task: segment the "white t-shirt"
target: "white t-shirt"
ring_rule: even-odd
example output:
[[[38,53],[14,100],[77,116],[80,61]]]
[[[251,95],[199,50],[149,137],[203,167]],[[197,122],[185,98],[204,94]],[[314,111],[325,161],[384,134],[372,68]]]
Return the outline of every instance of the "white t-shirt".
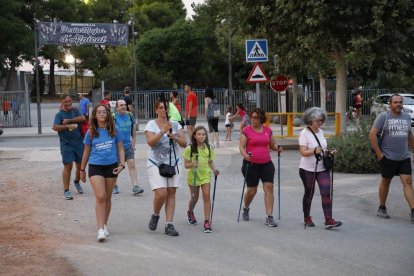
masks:
[[[304,128],[301,132],[299,138],[299,145],[301,146],[305,146],[309,149],[314,149],[314,148],[319,146],[314,136],[310,130],[306,128]],[[307,157],[301,157],[299,168],[301,168],[307,171],[311,171],[313,172],[315,171],[316,159],[314,155]],[[327,142],[324,136],[323,137],[323,133],[322,129],[318,129],[320,130],[315,134],[318,138],[320,142],[323,149],[327,149]],[[325,169],[323,165],[323,161],[321,159],[318,163],[317,172],[324,171]]]
[[[160,140],[157,145],[149,149],[148,153],[147,168],[155,165],[148,159],[153,160],[157,165],[164,164],[169,164],[170,156],[170,140],[165,133]],[[175,163],[174,158],[176,156],[178,164],[182,164],[178,144],[175,142],[173,142],[174,148],[171,148],[171,165],[175,167],[176,161]],[[147,124],[144,131],[145,132],[149,131],[155,134],[159,133],[161,131],[158,126],[155,120],[150,120]],[[172,133],[176,134],[181,127],[178,122],[170,121],[172,124]],[[175,148],[175,156],[174,155],[174,150]]]
[[[229,111],[226,115],[225,120],[225,125],[227,125],[231,123],[230,120],[231,113]]]

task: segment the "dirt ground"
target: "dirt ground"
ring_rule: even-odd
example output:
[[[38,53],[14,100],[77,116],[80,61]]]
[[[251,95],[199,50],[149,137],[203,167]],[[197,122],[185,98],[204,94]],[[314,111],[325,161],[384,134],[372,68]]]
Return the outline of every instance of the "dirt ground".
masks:
[[[36,185],[46,185],[38,181],[32,182],[36,179],[43,179],[46,169],[44,164],[21,161],[22,153],[18,152],[0,152],[0,257],[0,275],[78,275],[76,269],[66,260],[56,254],[56,250],[66,242],[73,242],[74,236],[67,237],[63,233],[47,227],[52,217],[47,203],[42,202],[43,197],[41,193],[45,190]]]

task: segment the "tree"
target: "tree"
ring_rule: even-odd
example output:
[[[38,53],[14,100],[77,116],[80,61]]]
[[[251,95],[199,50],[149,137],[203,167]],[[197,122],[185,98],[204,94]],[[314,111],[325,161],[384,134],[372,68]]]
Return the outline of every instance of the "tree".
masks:
[[[247,0],[239,3],[239,16],[246,20],[242,25],[247,30],[262,30],[264,34],[278,45],[277,53],[282,57],[293,58],[294,64],[306,68],[313,68],[314,64],[305,65],[299,61],[304,57],[309,56],[309,60],[315,61],[321,57],[334,60],[336,75],[336,111],[345,114],[347,89],[347,75],[348,69],[353,67],[368,70],[374,70],[397,67],[402,68],[406,67],[404,57],[408,55],[412,56],[412,48],[405,44],[408,39],[408,29],[413,26],[413,2],[402,0],[387,1],[377,0],[357,1],[329,1],[319,0],[305,1],[283,0],[269,1],[265,0],[251,1]],[[345,116],[341,117],[341,129],[345,132]],[[377,62],[382,60],[382,65]],[[358,61],[351,64],[350,61]]]

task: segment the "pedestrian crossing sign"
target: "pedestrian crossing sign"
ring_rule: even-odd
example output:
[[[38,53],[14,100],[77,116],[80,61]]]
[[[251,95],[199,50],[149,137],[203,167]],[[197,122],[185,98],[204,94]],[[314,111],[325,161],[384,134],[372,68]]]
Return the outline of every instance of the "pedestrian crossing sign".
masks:
[[[268,46],[267,39],[257,39],[255,40],[246,40],[245,44],[246,52],[246,62],[267,62],[268,60]]]

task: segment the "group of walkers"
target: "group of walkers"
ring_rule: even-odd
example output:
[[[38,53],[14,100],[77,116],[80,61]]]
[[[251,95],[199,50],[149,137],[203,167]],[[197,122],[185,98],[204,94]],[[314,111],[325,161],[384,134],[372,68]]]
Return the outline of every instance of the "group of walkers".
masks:
[[[82,139],[79,125],[86,120],[85,115],[72,106],[72,101],[70,95],[63,95],[61,101],[61,109],[56,115],[53,128],[59,135],[64,169],[62,174],[65,199],[73,199],[69,187],[73,161],[76,165],[74,184],[79,194],[83,194],[79,180],[86,181],[86,169],[95,195],[96,222],[98,229],[98,240],[103,241],[109,236],[108,221],[111,209],[111,199],[117,177],[128,165],[134,194],[139,194],[144,191],[137,183],[135,160],[135,137],[134,122],[127,111],[130,91],[126,90],[125,97],[116,102],[116,112],[112,114],[107,104],[102,103],[94,107],[89,117],[89,129]],[[183,172],[183,163],[187,173],[186,182],[189,188],[189,197],[187,213],[188,224],[197,224],[194,212],[201,189],[204,211],[203,232],[212,233],[212,222],[211,181],[212,173],[216,178],[220,173],[214,162],[216,148],[209,142],[207,130],[202,126],[196,126],[197,113],[193,110],[194,104],[187,101],[185,119],[190,139],[186,140],[181,123],[169,119],[170,106],[176,107],[177,102],[170,104],[163,96],[154,103],[156,118],[147,123],[144,132],[149,148],[146,165],[149,185],[153,193],[153,209],[148,226],[149,230],[156,231],[163,206],[165,213],[164,233],[171,236],[179,235],[173,224],[176,201],[176,191],[181,185],[181,176]],[[248,221],[250,206],[257,192],[260,179],[263,184],[265,212],[265,224],[271,227],[278,226],[273,216],[275,167],[271,159],[270,151],[278,152],[279,156],[283,149],[277,145],[270,128],[264,125],[266,119],[265,112],[260,108],[253,109],[249,114],[239,107],[235,116],[241,116],[245,124],[240,133],[239,150],[243,158],[241,170],[247,190],[243,191],[240,210],[243,202],[242,220]],[[303,120],[307,127],[300,132],[299,141],[301,157],[299,168],[299,175],[304,185],[303,205],[304,223],[305,227],[315,227],[310,214],[316,181],[320,190],[326,230],[341,226],[342,222],[332,218],[332,182],[329,171],[321,160],[326,152],[332,155],[336,154],[336,150],[327,150],[327,142],[320,127],[326,121],[326,113],[320,108],[314,107],[304,111]],[[404,193],[411,208],[414,207],[414,197],[411,181],[411,166],[408,174],[406,162],[395,162],[387,158],[387,164],[381,160],[383,179],[381,183],[379,216],[386,218],[385,200],[392,175],[400,174],[404,187]],[[392,130],[385,131],[384,120],[395,115],[391,114],[385,118],[379,117],[373,127],[372,134],[382,124],[384,145],[388,145],[384,152],[394,152],[390,137]],[[407,128],[404,135],[400,130],[399,139],[407,141],[414,146],[411,128]],[[380,148],[374,144],[374,148],[380,161],[383,153]],[[214,96],[207,93],[206,101],[214,102]],[[404,157],[408,149],[399,150]],[[184,152],[181,156],[179,148],[183,148]],[[211,124],[215,131],[215,120]],[[396,111],[400,103],[396,103]],[[411,220],[414,221],[413,210]],[[213,205],[215,188],[214,184]]]

